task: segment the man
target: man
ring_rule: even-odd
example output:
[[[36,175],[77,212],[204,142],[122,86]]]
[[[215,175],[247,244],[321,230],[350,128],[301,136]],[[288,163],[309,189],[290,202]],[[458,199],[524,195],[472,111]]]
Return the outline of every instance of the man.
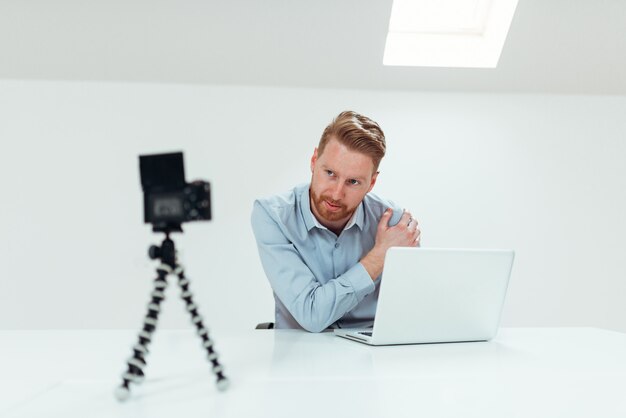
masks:
[[[379,164],[385,153],[386,147],[384,133],[376,122],[355,112],[347,111],[337,116],[326,128],[311,159],[312,182],[297,187],[284,194],[255,201],[252,216],[252,224],[262,264],[274,292],[276,328],[303,328],[311,332],[321,332],[329,327],[353,328],[372,326],[386,250],[393,246],[419,246],[421,233],[417,222],[409,212],[401,210],[390,202],[370,193],[376,182]]]

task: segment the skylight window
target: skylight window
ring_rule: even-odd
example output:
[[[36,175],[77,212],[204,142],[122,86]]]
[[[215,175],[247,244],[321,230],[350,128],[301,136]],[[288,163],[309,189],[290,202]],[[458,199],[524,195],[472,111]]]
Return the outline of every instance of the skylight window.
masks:
[[[383,65],[408,66],[493,68],[497,66],[515,10],[518,0],[394,0],[391,15],[383,61]]]

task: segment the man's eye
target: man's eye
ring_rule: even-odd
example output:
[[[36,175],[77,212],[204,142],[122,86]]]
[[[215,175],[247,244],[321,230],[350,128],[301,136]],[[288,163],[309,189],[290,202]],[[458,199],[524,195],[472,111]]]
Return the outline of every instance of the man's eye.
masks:
[[[360,183],[359,181],[354,179],[351,179],[347,182],[351,185],[359,185]]]
[[[334,176],[334,172],[330,170],[326,170],[327,175],[331,177]]]

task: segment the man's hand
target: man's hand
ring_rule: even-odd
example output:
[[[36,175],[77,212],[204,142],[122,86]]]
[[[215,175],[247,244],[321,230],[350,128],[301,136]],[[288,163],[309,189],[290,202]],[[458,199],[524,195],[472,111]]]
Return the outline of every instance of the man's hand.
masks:
[[[417,220],[413,218],[411,214],[405,210],[402,216],[397,224],[391,227],[389,225],[389,221],[392,215],[392,209],[387,209],[382,216],[378,225],[374,248],[364,257],[360,261],[370,275],[373,281],[382,273],[385,255],[388,249],[395,246],[400,247],[415,247],[420,245],[421,232]]]

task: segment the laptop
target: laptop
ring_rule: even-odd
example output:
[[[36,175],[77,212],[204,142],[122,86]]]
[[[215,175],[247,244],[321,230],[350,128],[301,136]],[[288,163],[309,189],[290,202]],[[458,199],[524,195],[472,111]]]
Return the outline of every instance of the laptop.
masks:
[[[373,329],[335,329],[334,333],[338,336],[371,345],[384,345],[484,341],[494,338],[497,332],[514,258],[513,250],[454,249],[392,247],[387,251]]]

